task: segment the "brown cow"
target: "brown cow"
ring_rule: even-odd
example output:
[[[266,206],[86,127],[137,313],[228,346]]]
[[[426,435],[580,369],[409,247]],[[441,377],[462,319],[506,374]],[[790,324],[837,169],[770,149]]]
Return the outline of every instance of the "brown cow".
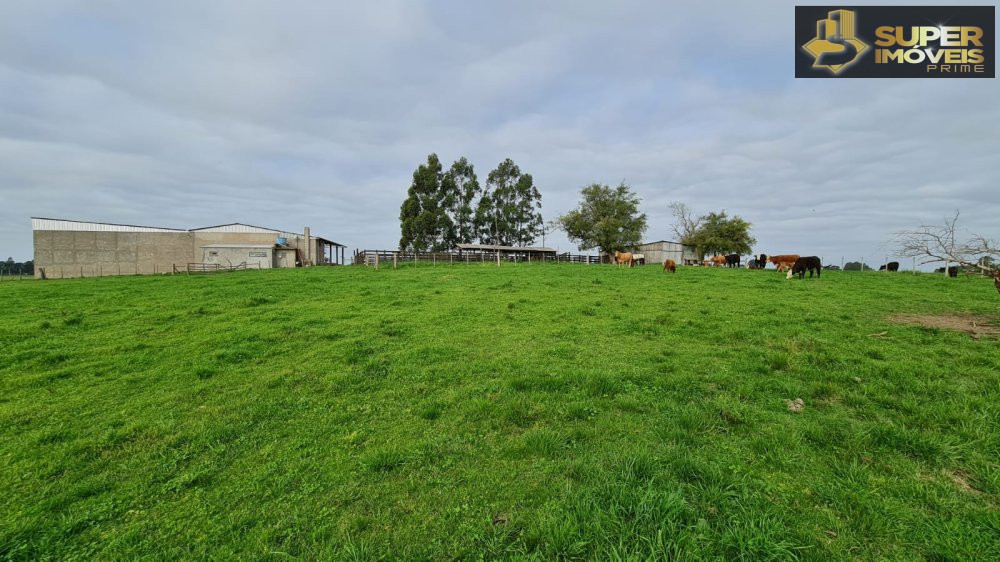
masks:
[[[768,261],[775,264],[778,272],[788,269],[790,270],[794,265],[795,261],[799,259],[800,255],[776,255],[768,257]]]
[[[997,287],[998,292],[1000,292],[1000,270],[998,270],[994,272],[994,282],[996,289]]]
[[[726,266],[726,257],[722,255],[717,255],[707,260],[711,263],[716,266]]]
[[[617,264],[619,268],[624,264],[627,264],[631,268],[633,264],[633,257],[632,253],[626,252],[615,251],[614,254],[615,263]]]
[[[671,273],[676,273],[676,264],[674,260],[670,259],[666,259],[663,264],[663,272],[669,271]],[[1000,285],[997,286],[1000,288]],[[1000,283],[1000,281],[997,282]]]

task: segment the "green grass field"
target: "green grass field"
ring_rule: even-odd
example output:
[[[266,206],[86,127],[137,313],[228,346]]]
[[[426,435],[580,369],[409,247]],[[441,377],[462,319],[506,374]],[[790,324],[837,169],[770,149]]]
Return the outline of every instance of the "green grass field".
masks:
[[[892,323],[890,313],[973,314],[999,320],[1000,300],[989,280],[924,275],[824,272],[822,279],[789,280],[772,271],[681,268],[673,277],[652,266],[625,271],[609,266],[523,264],[499,268],[476,264],[375,270],[359,267],[249,272],[207,277],[135,277],[0,283],[0,498],[0,558],[176,558],[439,559],[443,558],[916,559],[1000,559],[1000,343],[990,337]],[[796,397],[805,403],[797,414],[785,404]]]

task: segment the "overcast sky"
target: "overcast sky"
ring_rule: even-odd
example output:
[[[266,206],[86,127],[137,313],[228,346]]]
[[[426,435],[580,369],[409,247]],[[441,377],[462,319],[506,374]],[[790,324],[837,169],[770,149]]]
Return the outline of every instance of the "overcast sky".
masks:
[[[300,231],[307,224],[316,233],[355,248],[394,248],[399,240],[398,213],[415,168],[433,151],[447,164],[464,154],[482,179],[507,156],[532,175],[542,194],[545,220],[575,207],[582,185],[627,181],[640,196],[649,219],[648,240],[672,239],[668,202],[681,200],[700,213],[722,209],[751,221],[759,252],[819,254],[828,262],[892,255],[884,245],[896,230],[939,221],[959,208],[968,230],[1000,238],[1000,88],[996,80],[794,80],[794,2],[699,3],[619,1],[393,1],[335,2],[176,0],[169,1],[0,1],[0,254],[22,260],[32,257],[30,216],[187,228],[236,222]],[[576,250],[561,234],[549,234],[546,245]]]

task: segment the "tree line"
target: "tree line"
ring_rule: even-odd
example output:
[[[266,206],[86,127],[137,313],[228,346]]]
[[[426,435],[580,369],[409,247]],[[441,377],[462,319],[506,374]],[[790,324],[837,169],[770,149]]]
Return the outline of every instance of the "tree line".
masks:
[[[398,248],[403,251],[446,251],[467,243],[513,246],[526,246],[534,243],[545,227],[541,213],[541,195],[531,175],[522,171],[510,158],[505,159],[487,176],[485,185],[481,185],[473,166],[466,157],[458,158],[446,171],[437,155],[433,153],[413,173],[411,183],[400,209],[401,236]],[[577,207],[551,221],[550,226],[560,229],[582,250],[598,249],[603,254],[634,249],[643,242],[642,238],[647,228],[647,216],[639,210],[640,199],[624,181],[615,187],[595,183],[581,188],[581,199]],[[701,255],[720,253],[750,253],[755,240],[750,234],[751,224],[738,216],[729,217],[724,210],[696,217],[684,203],[673,203],[670,207],[676,221],[674,229],[680,243],[696,247]]]
[[[647,226],[647,216],[639,211],[640,198],[623,182],[613,189],[609,185],[594,184],[581,189],[582,199],[577,208],[557,218],[555,222],[583,250],[596,248],[606,254],[634,249],[642,243],[642,238]],[[684,203],[676,202],[669,205],[675,220],[674,233],[681,244],[695,247],[702,258],[707,254],[750,253],[756,241],[750,234],[751,224],[738,216],[729,217],[725,211],[713,212],[695,218],[693,212]]]
[[[0,261],[0,271],[5,275],[17,275],[21,274],[28,275],[33,275],[34,271],[34,267],[33,260],[29,260],[25,262],[15,262],[11,256],[5,261]]]
[[[399,249],[405,251],[440,251],[452,249],[458,244],[475,243],[520,246],[532,244],[542,232],[541,196],[530,173],[525,173],[508,157],[487,175],[485,186],[481,186],[473,165],[464,157],[456,160],[446,172],[437,155],[433,153],[413,173],[412,182],[400,210],[401,235]]]

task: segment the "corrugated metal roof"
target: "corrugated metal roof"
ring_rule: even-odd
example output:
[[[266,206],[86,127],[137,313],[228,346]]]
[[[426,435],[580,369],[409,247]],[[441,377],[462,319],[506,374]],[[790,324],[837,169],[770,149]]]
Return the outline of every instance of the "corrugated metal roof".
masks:
[[[188,230],[162,227],[156,227],[72,220],[32,217],[32,231],[83,231],[106,232],[175,232],[272,234],[290,238],[304,238],[303,234],[238,223],[233,223],[193,229]],[[332,245],[340,247],[347,247],[343,245],[311,233],[311,238]]]
[[[455,245],[460,249],[467,250],[516,251],[524,251],[553,253],[557,251],[556,249],[545,247],[520,247],[495,245],[473,244],[459,244]]]
[[[284,231],[240,223],[229,223],[231,224],[218,225],[214,226],[191,229],[192,232],[232,233],[278,234],[289,236],[303,236],[300,234]]]
[[[641,243],[640,246],[644,246],[648,245],[664,243],[671,244],[680,245],[684,246],[681,243],[667,240],[661,240],[657,241],[654,241]]]
[[[32,217],[32,231],[75,231],[98,232],[187,232],[186,230],[170,228],[95,222],[70,220]]]

